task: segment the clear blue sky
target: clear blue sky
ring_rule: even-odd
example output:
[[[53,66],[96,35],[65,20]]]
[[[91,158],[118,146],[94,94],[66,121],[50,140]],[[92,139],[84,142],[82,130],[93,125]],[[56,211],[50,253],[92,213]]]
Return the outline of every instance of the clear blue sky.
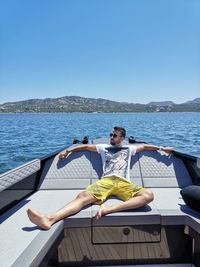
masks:
[[[151,101],[173,100],[177,104],[200,96],[200,0],[194,0],[47,0],[0,0],[0,103],[35,98],[58,97],[69,95],[76,95],[88,97],[101,98],[138,103],[147,103]]]

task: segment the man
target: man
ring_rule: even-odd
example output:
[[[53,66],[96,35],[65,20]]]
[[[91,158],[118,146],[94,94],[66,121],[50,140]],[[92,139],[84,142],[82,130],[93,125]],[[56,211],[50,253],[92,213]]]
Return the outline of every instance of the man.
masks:
[[[79,194],[76,198],[59,210],[52,214],[47,215],[28,209],[27,212],[30,220],[43,229],[50,229],[53,224],[62,219],[78,212],[86,205],[95,203],[101,205],[96,214],[96,220],[107,214],[124,210],[138,208],[144,206],[152,201],[154,197],[152,192],[148,189],[142,187],[131,183],[129,175],[131,156],[138,152],[146,150],[153,150],[151,151],[161,150],[167,153],[171,153],[175,150],[170,147],[160,147],[153,145],[142,144],[136,145],[123,145],[123,141],[125,138],[126,132],[124,128],[120,127],[115,127],[110,135],[110,145],[105,145],[99,144],[95,145],[91,144],[79,145],[66,150],[59,154],[59,159],[61,160],[67,157],[69,154],[84,150],[97,152],[101,155],[103,166],[103,173],[102,178],[93,184],[89,185],[86,189]],[[102,204],[111,194],[123,200],[124,201],[112,206],[106,206]]]

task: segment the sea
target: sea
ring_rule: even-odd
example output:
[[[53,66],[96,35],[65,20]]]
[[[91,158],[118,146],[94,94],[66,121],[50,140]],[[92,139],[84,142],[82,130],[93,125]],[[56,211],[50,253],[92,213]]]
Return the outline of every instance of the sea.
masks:
[[[195,156],[200,157],[200,113],[187,112],[173,113],[155,112],[157,113],[45,113],[35,114],[31,113],[9,114],[0,114],[0,174],[34,159],[41,158],[53,152],[64,148],[70,146],[75,138],[81,141],[84,136],[88,136],[89,140],[91,140],[102,137],[108,137],[114,126],[121,126],[125,128],[127,132],[127,136],[133,136],[137,140],[161,146],[173,146],[177,151]]]

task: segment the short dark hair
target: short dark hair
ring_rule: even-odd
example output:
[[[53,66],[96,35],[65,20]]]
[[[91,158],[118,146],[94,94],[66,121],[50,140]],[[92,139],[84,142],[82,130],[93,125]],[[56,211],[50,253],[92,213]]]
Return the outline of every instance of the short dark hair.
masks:
[[[126,134],[126,130],[122,127],[116,126],[112,129],[114,129],[114,131],[120,131],[122,136],[125,138]]]

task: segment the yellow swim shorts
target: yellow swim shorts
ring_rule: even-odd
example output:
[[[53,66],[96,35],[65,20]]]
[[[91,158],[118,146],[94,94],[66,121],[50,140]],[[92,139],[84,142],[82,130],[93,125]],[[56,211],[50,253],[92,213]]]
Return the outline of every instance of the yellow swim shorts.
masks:
[[[143,189],[143,187],[130,183],[127,181],[123,179],[117,177],[111,176],[113,177],[105,177],[92,184],[87,187],[85,191],[90,192],[96,199],[97,197],[97,202],[94,203],[97,204],[101,204],[110,196],[115,196],[124,201],[128,200],[136,194]]]

